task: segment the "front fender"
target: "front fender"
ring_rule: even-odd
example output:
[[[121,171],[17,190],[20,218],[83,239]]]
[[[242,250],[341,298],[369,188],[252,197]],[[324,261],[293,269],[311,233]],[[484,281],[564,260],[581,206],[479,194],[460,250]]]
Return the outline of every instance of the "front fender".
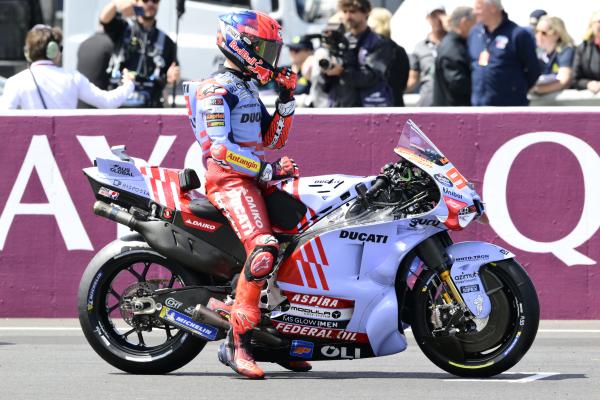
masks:
[[[462,296],[470,311],[478,318],[484,318],[488,316],[491,310],[491,306],[489,298],[481,281],[479,274],[479,270],[482,265],[495,261],[499,261],[516,257],[511,252],[493,244],[482,242],[473,241],[471,242],[462,242],[453,244],[446,249],[447,253],[453,261],[450,273],[451,277]]]

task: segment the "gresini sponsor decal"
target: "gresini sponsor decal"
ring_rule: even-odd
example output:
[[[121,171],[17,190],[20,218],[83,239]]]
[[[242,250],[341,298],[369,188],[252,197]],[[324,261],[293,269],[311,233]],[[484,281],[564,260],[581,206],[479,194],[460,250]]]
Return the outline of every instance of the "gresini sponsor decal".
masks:
[[[290,334],[308,336],[318,338],[326,339],[343,340],[351,342],[364,343],[368,343],[368,337],[366,333],[351,332],[343,330],[336,329],[320,328],[310,327],[286,323],[280,322],[274,322],[275,329],[284,334]]]
[[[188,213],[182,213],[182,218],[185,225],[196,229],[208,232],[214,232],[220,228],[221,224],[216,222],[207,220],[200,218]]]
[[[354,301],[350,300],[318,295],[311,295],[301,294],[290,292],[284,291],[283,293],[288,299],[292,303],[324,308],[352,308],[354,305]]]
[[[274,318],[276,320],[284,322],[312,327],[326,328],[335,329],[344,329],[348,325],[349,321],[339,321],[323,320],[315,319],[292,315],[285,314]]]
[[[311,307],[303,305],[294,304],[292,303],[289,309],[285,314],[291,315],[328,320],[348,320],[351,318],[353,310],[352,308],[342,309],[323,309],[316,307]]]
[[[190,330],[199,335],[210,340],[215,340],[218,330],[212,326],[199,323],[193,320],[188,316],[164,306],[160,314],[160,317],[168,321],[174,325]]]

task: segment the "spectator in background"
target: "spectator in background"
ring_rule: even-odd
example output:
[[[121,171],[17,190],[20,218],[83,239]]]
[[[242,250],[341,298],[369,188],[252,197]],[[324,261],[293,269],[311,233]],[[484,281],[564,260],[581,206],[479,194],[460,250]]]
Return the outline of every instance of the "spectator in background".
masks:
[[[373,8],[368,18],[367,23],[370,28],[384,39],[385,45],[389,47],[389,51],[391,56],[385,75],[386,79],[392,90],[394,101],[393,105],[397,107],[404,107],[403,94],[406,89],[410,66],[408,56],[404,48],[391,39],[391,21],[392,15],[390,11],[384,8]]]
[[[342,13],[342,20],[346,28],[345,38],[350,44],[348,49],[344,53],[341,60],[331,59],[328,68],[321,68],[320,83],[328,94],[331,107],[361,107],[380,106],[387,107],[393,105],[393,95],[390,87],[385,79],[385,75],[390,58],[389,49],[382,38],[370,29],[367,24],[367,19],[371,9],[370,0],[338,0],[338,8]]]
[[[536,30],[536,39],[538,51],[538,58],[540,62],[541,72],[538,82],[533,88],[533,92],[537,94],[545,94],[563,90],[571,86],[573,74],[573,62],[575,53],[573,45],[573,40],[567,31],[564,22],[560,18],[552,16],[544,16],[539,20]]]
[[[158,12],[159,0],[113,0],[101,10],[100,19],[105,31],[115,44],[116,53],[111,60],[112,77],[118,82],[121,71],[125,68],[136,72],[136,88],[134,96],[127,101],[126,106],[133,107],[160,107],[164,106],[163,90],[167,84],[174,84],[180,79],[180,71],[175,58],[175,44],[165,33],[156,27],[156,16]]]
[[[525,28],[535,39],[535,31],[538,23],[541,17],[548,15],[546,11],[541,9],[537,9],[532,12],[531,13],[529,19],[529,25]]]
[[[79,72],[69,72],[60,67],[62,34],[60,29],[38,24],[26,35],[25,56],[32,63],[29,69],[21,72],[13,76],[6,81],[3,95],[0,101],[0,109],[75,109],[79,99],[99,108],[114,108],[120,106],[134,89],[133,76],[126,71],[124,72],[124,85],[112,91],[103,91],[92,84]]]
[[[0,0],[0,60],[9,61],[13,61],[12,65],[0,66],[0,76],[11,76],[25,67],[26,63],[23,53],[23,44],[28,31],[34,26],[44,22],[42,10],[40,4],[40,0]]]
[[[527,94],[530,88],[534,86],[540,74],[540,67],[536,55],[535,44],[532,37],[525,29],[518,26],[508,18],[500,0],[475,0],[474,12],[478,22],[471,31],[468,40],[468,45],[472,68],[472,90],[471,103],[475,106],[525,106],[529,104]]]
[[[298,78],[295,92],[295,96],[309,94],[311,86],[313,62],[312,63],[314,48],[311,39],[307,36],[297,36],[293,38],[291,43],[287,45],[290,54],[292,71],[296,73]]]
[[[449,31],[438,47],[438,53],[435,62],[435,72],[433,102],[433,106],[471,106],[471,74],[469,53],[466,40],[476,20],[471,7],[457,7],[449,17]]]
[[[424,40],[418,43],[415,47],[414,51],[410,56],[410,68],[407,86],[407,92],[414,92],[417,88],[420,96],[417,106],[431,106],[433,103],[433,86],[435,62],[435,58],[437,54],[437,47],[447,32],[444,23],[446,16],[446,12],[444,7],[440,5],[429,9],[426,17],[427,21],[431,26],[431,31]]]
[[[595,94],[600,92],[600,10],[594,12],[590,20],[588,29],[584,37],[584,41],[577,47],[573,69],[574,69],[574,85],[577,90],[588,90]]]
[[[77,70],[90,80],[94,85],[103,90],[107,90],[109,86],[110,76],[108,69],[110,60],[114,49],[114,44],[108,35],[101,29],[85,40],[80,44],[77,54]],[[92,108],[87,103],[79,102],[78,108]]]

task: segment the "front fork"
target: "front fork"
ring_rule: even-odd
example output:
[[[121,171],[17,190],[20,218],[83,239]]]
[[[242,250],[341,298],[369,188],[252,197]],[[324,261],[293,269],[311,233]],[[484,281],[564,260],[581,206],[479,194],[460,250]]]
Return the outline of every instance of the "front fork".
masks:
[[[446,251],[447,247],[454,244],[446,231],[443,231],[427,239],[416,246],[416,254],[423,262],[427,266],[435,270],[440,278],[446,285],[449,290],[442,293],[442,298],[446,304],[458,304],[467,316],[471,314],[463,298],[451,277],[450,270],[452,266],[453,260]]]

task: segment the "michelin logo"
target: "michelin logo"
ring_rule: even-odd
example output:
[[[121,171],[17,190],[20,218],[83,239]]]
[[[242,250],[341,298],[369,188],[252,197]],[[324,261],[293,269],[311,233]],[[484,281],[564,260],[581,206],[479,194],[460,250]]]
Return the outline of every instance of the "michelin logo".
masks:
[[[189,317],[174,310],[165,307],[166,312],[161,316],[174,325],[185,328],[191,329],[195,333],[209,340],[215,340],[217,335],[217,329],[211,326],[202,324],[194,321]]]

